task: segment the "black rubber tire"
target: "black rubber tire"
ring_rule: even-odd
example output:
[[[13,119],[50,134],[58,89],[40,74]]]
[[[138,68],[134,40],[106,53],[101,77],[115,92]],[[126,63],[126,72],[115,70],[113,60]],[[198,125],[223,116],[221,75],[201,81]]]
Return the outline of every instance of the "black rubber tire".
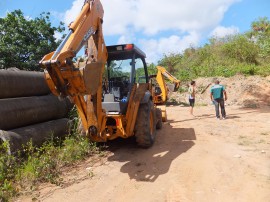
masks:
[[[152,146],[155,140],[156,134],[156,111],[154,107],[153,103],[150,99],[147,103],[142,103],[139,108],[135,127],[135,135],[136,141],[138,146],[145,148],[148,148]]]
[[[157,124],[156,125],[156,129],[161,129],[163,124],[162,123],[162,113],[161,109],[157,108],[156,109],[156,118]]]

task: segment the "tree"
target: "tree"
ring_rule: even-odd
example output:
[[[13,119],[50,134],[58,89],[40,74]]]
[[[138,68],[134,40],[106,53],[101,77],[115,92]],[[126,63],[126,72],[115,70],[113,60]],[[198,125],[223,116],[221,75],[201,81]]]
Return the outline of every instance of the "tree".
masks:
[[[269,58],[270,52],[270,22],[267,17],[262,17],[264,18],[259,18],[259,19],[253,22],[252,21],[251,28],[252,28],[250,32],[249,31],[248,36],[254,40],[256,44],[258,44],[260,48],[260,56],[265,59],[265,58]]]
[[[62,21],[58,27],[52,26],[50,22],[50,13],[43,13],[38,17],[34,19],[29,19],[25,18],[21,10],[16,10],[7,14],[6,18],[0,18],[0,69],[11,67],[16,67],[20,69],[29,70],[40,70],[39,63],[43,56],[55,50],[58,46],[60,42],[59,40],[57,41],[54,35],[57,32],[61,33],[65,30]]]
[[[163,66],[168,69],[168,70],[171,74],[175,74],[177,70],[176,68],[177,64],[181,62],[182,56],[181,54],[171,53],[167,55],[165,53],[164,58],[161,59],[158,63],[158,65]]]
[[[270,21],[265,16],[251,23],[251,29],[245,33],[240,33],[223,37],[213,37],[209,39],[209,42],[201,47],[191,47],[186,49],[180,54],[165,54],[158,63],[160,65],[165,67],[176,77],[183,81],[192,80],[198,77],[228,76],[232,76],[238,73],[241,73],[247,75],[252,75],[256,74],[265,76],[270,74]]]
[[[153,75],[157,74],[157,69],[155,64],[153,63],[149,64],[147,64],[148,74],[149,75]]]
[[[262,17],[264,18],[259,18],[259,19],[251,23],[251,27],[254,34],[262,33],[266,33],[268,32],[269,34],[270,30],[270,22],[267,17]]]
[[[235,35],[232,39],[232,40],[223,45],[223,47],[224,55],[229,56],[227,57],[233,58],[239,61],[239,62],[243,62],[251,64],[257,64],[258,51],[258,47],[250,40],[244,35]]]

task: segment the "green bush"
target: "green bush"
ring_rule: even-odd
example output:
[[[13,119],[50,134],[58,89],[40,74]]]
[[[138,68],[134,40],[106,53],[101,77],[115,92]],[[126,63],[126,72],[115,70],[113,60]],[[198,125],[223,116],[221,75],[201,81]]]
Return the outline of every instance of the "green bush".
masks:
[[[8,150],[8,146],[9,146],[7,142],[3,142],[5,143],[0,144],[0,201],[6,201],[16,193],[15,188],[12,181],[14,178],[16,174],[16,169],[18,165],[17,164],[14,156],[8,155],[7,156]]]
[[[59,184],[61,181],[59,177],[62,168],[99,152],[99,149],[95,143],[90,142],[87,138],[79,136],[70,135],[62,142],[51,140],[43,144],[43,146],[39,148],[34,147],[30,141],[25,147],[23,155],[14,156],[7,154],[8,143],[3,143],[0,147],[2,153],[0,157],[0,201],[7,201],[17,194],[21,190],[33,190],[40,182],[47,182]]]
[[[266,76],[270,74],[270,55],[269,57],[270,49],[270,21],[266,18],[258,18],[260,19],[252,23],[251,30],[245,33],[232,35],[221,38],[216,38],[214,37],[209,39],[209,43],[197,48],[192,47],[188,48],[182,53],[165,55],[159,62],[158,64],[168,68],[169,73],[170,72],[182,81],[189,81],[198,77],[213,77],[220,76],[229,77],[237,74]]]

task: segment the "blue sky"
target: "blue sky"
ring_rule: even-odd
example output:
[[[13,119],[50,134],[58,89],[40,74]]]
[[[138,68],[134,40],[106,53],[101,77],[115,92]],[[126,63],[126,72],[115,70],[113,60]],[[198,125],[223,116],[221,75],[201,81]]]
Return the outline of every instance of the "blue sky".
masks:
[[[176,52],[180,52],[191,46],[197,47],[202,45],[207,42],[208,38],[214,36],[221,37],[226,35],[240,32],[241,33],[250,29],[250,23],[259,17],[267,16],[270,20],[270,1],[268,0],[172,0],[101,0],[104,8],[104,29],[105,41],[107,45],[123,43],[135,43],[145,52],[148,57],[148,62],[156,62],[165,54]],[[58,24],[60,20],[68,24],[74,19],[81,8],[84,0],[58,0],[54,1],[48,0],[0,0],[0,17],[5,17],[7,12],[10,12],[16,9],[21,9],[26,16],[33,18],[37,16],[42,12],[51,12],[52,16],[51,20],[54,25]]]

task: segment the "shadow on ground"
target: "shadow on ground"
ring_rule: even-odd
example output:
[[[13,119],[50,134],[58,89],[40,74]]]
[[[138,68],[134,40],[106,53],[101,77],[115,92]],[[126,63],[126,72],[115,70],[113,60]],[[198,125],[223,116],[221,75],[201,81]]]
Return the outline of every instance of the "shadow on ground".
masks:
[[[173,161],[175,159],[182,154],[188,151],[191,147],[195,145],[194,140],[196,140],[196,136],[193,128],[174,128],[167,123],[163,125],[162,129],[157,131],[156,141],[154,145],[150,148],[144,149],[137,147],[134,138],[126,139],[119,139],[108,143],[109,150],[114,154],[108,158],[108,161],[116,161],[125,162],[125,164],[121,167],[120,171],[129,175],[130,179],[134,179],[137,181],[141,181],[154,182],[159,176],[164,174],[168,172]]]

